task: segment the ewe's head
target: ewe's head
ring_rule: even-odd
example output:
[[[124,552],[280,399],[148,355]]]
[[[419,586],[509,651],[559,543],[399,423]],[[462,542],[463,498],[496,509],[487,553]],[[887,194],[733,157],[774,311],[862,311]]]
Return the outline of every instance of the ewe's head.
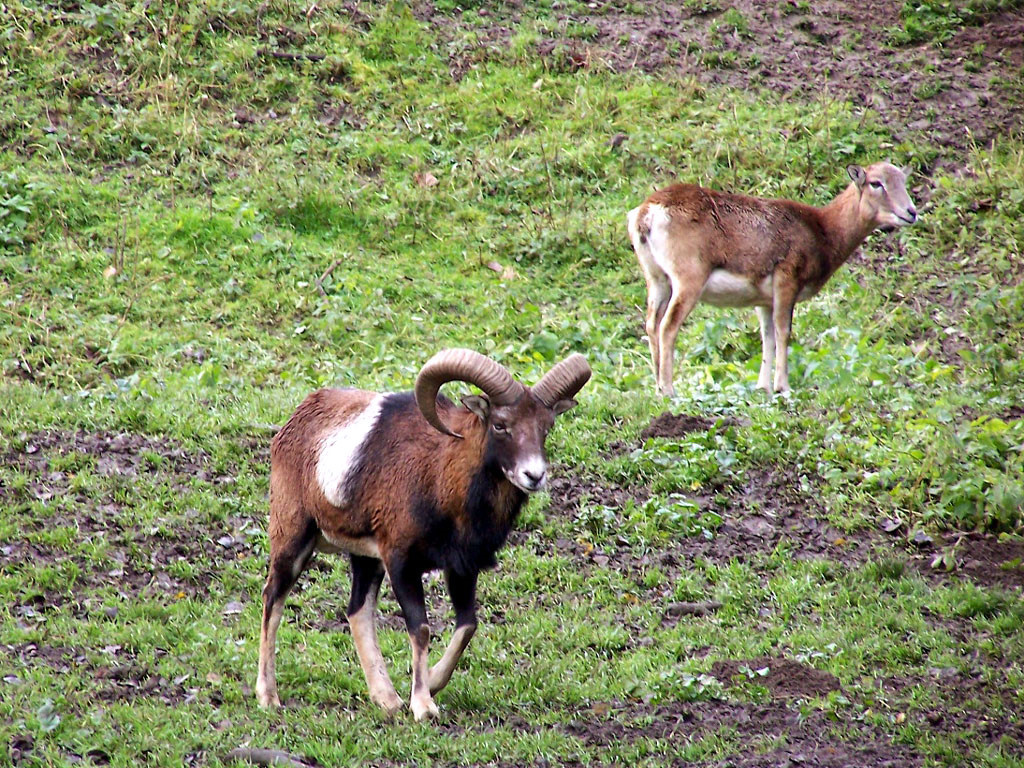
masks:
[[[914,223],[917,218],[917,212],[906,189],[906,181],[910,173],[909,169],[902,170],[886,162],[879,162],[864,168],[857,165],[848,166],[847,171],[860,193],[859,206],[861,220],[885,231]]]
[[[458,438],[439,418],[436,408],[438,390],[447,381],[460,380],[475,384],[484,394],[464,397],[461,403],[481,421],[486,433],[486,453],[496,461],[509,482],[527,493],[539,490],[546,481],[547,463],[544,447],[547,435],[557,415],[571,409],[576,403],[572,398],[590,378],[591,369],[582,355],[574,354],[554,367],[532,388],[525,387],[514,380],[503,366],[471,350],[451,349],[440,352],[424,365],[417,378],[415,394],[418,405],[426,420],[440,432]]]

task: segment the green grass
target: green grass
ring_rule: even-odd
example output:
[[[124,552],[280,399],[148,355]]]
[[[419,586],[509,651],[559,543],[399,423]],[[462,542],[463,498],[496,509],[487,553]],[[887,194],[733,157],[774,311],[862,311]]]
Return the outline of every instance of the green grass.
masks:
[[[925,41],[946,42],[961,28],[968,25],[981,25],[993,13],[1021,8],[1021,0],[967,0],[967,2],[946,0],[928,0],[924,2],[916,1],[903,3],[900,14],[902,26],[890,31],[889,42],[895,45],[907,45],[920,43]]]
[[[656,706],[713,700],[764,703],[755,681],[737,691],[705,677],[714,659],[786,655],[838,676],[844,694],[794,704],[843,728],[868,724],[932,764],[1019,765],[1020,751],[963,728],[931,729],[927,712],[979,711],[1020,724],[1023,637],[1020,593],[920,576],[898,538],[861,564],[796,557],[786,545],[739,560],[699,559],[676,570],[658,560],[680,540],[718,535],[731,490],[767,466],[787,469],[837,531],[857,533],[893,518],[910,530],[1021,533],[1024,503],[1021,243],[1024,239],[1024,142],[1011,135],[962,159],[968,171],[915,179],[922,221],[894,236],[876,235],[820,295],[797,310],[791,362],[792,396],[769,399],[755,389],[759,349],[755,315],[699,307],[680,334],[675,409],[722,421],[683,440],[641,442],[640,430],[669,404],[655,397],[641,330],[644,288],[625,234],[625,212],[655,186],[676,178],[743,192],[823,203],[843,187],[845,164],[882,158],[929,167],[940,149],[892,139],[883,116],[843,103],[798,103],[658,76],[574,68],[534,53],[538,31],[555,23],[548,3],[529,8],[516,35],[453,82],[448,56],[474,51],[476,5],[461,3],[463,25],[441,40],[405,6],[297,9],[291,3],[9,4],[0,13],[0,364],[0,544],[26,547],[0,574],[0,750],[31,741],[27,765],[56,765],[98,749],[115,765],[211,763],[237,745],[273,746],[333,764],[658,764],[724,760],[750,747],[728,729],[592,744],[566,726],[580,720],[643,722]],[[259,711],[252,693],[264,566],[268,436],[313,387],[409,388],[421,364],[439,348],[459,345],[487,352],[528,382],[573,350],[586,353],[596,375],[548,441],[561,473],[637,492],[634,502],[589,498],[575,517],[554,513],[554,499],[544,494],[524,513],[524,537],[481,582],[481,630],[440,703],[442,726],[384,721],[372,708],[343,623],[349,571],[342,560],[323,558],[290,601],[278,646],[284,712]],[[93,453],[22,452],[52,431],[144,435],[138,462],[113,473]],[[636,574],[585,560],[558,541],[647,559]],[[663,623],[663,601],[722,600],[720,613]],[[381,634],[399,691],[406,691],[407,640],[396,627]],[[988,681],[963,703],[932,672],[947,668]],[[327,56],[315,61],[272,59],[262,48]],[[14,456],[46,456],[45,471],[14,463]],[[434,629],[449,619],[434,584]],[[722,20],[742,34],[744,17],[730,8]],[[486,265],[493,260],[515,272],[505,279]],[[588,41],[595,29],[580,24],[570,34]],[[439,184],[421,187],[415,175],[430,171]]]

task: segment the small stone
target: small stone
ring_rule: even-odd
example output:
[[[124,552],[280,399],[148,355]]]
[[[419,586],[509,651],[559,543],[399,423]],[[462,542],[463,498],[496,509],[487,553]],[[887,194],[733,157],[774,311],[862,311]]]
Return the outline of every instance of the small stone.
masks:
[[[917,546],[929,546],[934,543],[932,536],[922,530],[916,530],[911,536],[910,541]]]

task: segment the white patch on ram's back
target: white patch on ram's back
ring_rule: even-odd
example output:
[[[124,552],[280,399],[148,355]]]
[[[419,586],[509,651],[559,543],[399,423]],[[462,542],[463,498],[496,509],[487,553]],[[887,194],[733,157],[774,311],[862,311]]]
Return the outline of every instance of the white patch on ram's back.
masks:
[[[719,268],[712,270],[702,290],[700,301],[720,307],[739,307],[771,304],[772,294],[772,276],[770,275],[756,282],[748,277]]]
[[[364,410],[342,425],[335,427],[324,435],[317,463],[317,481],[326,498],[332,504],[341,508],[347,501],[349,477],[361,453],[362,446],[377,423],[384,397],[378,396],[373,399]]]

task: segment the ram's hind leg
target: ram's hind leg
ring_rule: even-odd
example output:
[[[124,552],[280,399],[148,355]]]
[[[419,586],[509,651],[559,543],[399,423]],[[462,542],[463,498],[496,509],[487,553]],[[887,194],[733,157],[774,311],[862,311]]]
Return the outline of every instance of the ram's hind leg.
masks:
[[[453,635],[443,656],[429,671],[429,690],[433,696],[447,685],[458,662],[473,636],[477,627],[475,598],[477,574],[469,576],[460,576],[448,570],[446,577],[449,592],[456,615],[456,625]]]
[[[401,709],[402,703],[394,688],[379,646],[376,629],[376,614],[378,594],[384,575],[383,563],[374,558],[352,555],[352,590],[347,615],[354,643],[367,683],[371,700],[391,715]]]
[[[263,592],[263,607],[256,692],[259,704],[264,707],[281,706],[277,689],[275,663],[276,635],[281,621],[285,599],[312,556],[318,531],[312,519],[293,528],[276,524],[272,514],[270,545],[271,552],[269,574]],[[290,520],[301,519],[301,515],[295,514]]]

